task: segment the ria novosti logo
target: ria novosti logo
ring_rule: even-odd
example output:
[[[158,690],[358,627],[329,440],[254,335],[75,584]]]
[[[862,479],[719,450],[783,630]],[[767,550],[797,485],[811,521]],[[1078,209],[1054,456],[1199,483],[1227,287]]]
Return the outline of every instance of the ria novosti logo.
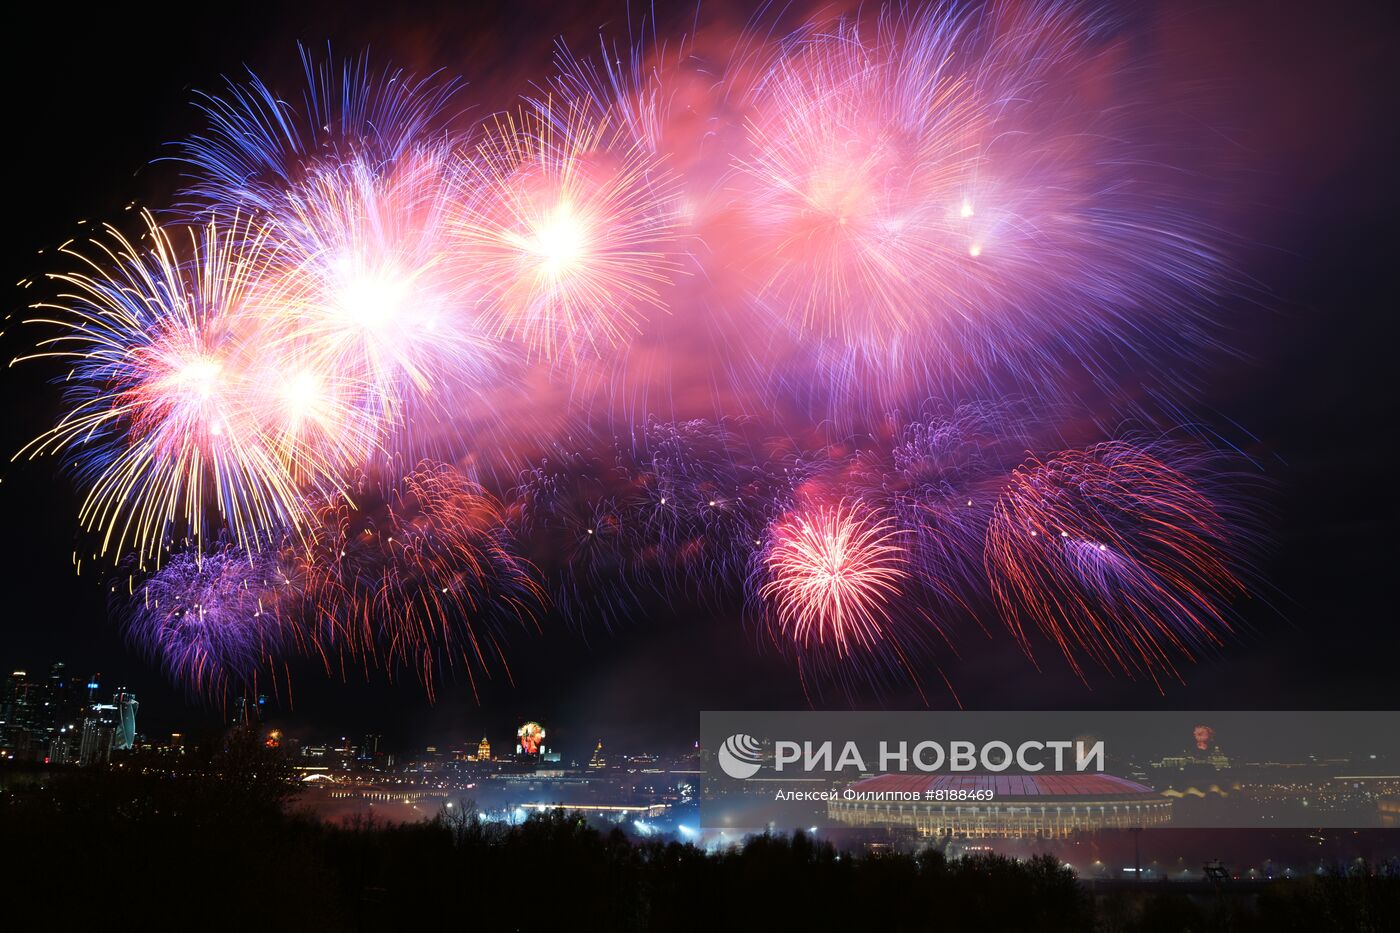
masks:
[[[761,744],[754,737],[741,733],[737,733],[727,738],[720,748],[717,757],[722,770],[729,777],[740,780],[750,778],[760,770],[762,758]]]
[[[1016,744],[999,740],[980,743],[968,740],[879,741],[876,748],[862,748],[858,741],[773,741],[771,757],[765,757],[761,743],[747,733],[734,733],[721,744],[717,756],[723,773],[741,781],[755,776],[766,761],[776,773],[795,770],[805,774],[876,773],[1003,772],[1014,768],[1016,773],[1036,773],[1049,769],[1051,773],[1103,772],[1105,765],[1105,740],[1088,738],[1022,741]]]

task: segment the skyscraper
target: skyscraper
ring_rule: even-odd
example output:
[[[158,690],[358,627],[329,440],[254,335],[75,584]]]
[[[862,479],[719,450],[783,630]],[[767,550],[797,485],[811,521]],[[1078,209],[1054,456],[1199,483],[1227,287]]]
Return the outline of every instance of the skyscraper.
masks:
[[[16,728],[16,720],[19,713],[19,706],[27,674],[23,671],[15,671],[5,681],[0,691],[0,748],[13,748],[13,735]]]
[[[114,704],[117,714],[112,747],[119,750],[129,750],[134,746],[136,734],[136,714],[139,708],[135,695],[122,688],[114,695]]]
[[[78,759],[78,763],[83,766],[106,763],[110,760],[110,754],[117,725],[118,708],[111,704],[93,703],[86,709],[82,723]]]

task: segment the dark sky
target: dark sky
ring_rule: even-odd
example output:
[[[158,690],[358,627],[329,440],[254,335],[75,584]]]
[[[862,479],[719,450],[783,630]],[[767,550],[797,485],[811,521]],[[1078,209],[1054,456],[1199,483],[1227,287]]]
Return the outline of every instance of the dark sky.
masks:
[[[1394,708],[1400,700],[1400,632],[1392,594],[1397,554],[1394,474],[1397,166],[1395,28],[1377,6],[1252,3],[1165,5],[1152,21],[1163,79],[1191,86],[1206,103],[1188,122],[1243,168],[1218,189],[1222,222],[1239,240],[1233,257],[1257,289],[1220,310],[1237,328],[1242,357],[1222,358],[1208,368],[1201,390],[1203,412],[1245,437],[1274,484],[1263,575],[1276,592],[1241,609],[1253,629],[1160,695],[1151,685],[1096,674],[1087,690],[1047,651],[1039,673],[1002,637],[962,632],[963,659],[945,658],[945,667],[967,706],[994,708]],[[6,123],[11,165],[6,191],[8,283],[51,270],[51,257],[35,255],[76,233],[75,220],[117,218],[128,201],[164,203],[174,186],[174,169],[150,161],[198,123],[189,96],[248,64],[267,77],[294,76],[296,39],[349,52],[370,46],[377,61],[466,71],[484,108],[505,105],[523,76],[545,76],[555,34],[590,48],[598,27],[625,33],[626,7],[517,0],[474,13],[469,4],[254,3],[191,6],[172,16],[129,4],[81,14],[62,4],[30,4],[6,14]],[[500,741],[519,716],[551,725],[565,752],[581,752],[598,734],[624,746],[693,736],[701,708],[785,708],[805,705],[797,677],[781,660],[758,655],[739,621],[678,602],[654,607],[621,633],[579,632],[557,619],[546,620],[544,637],[522,637],[514,647],[516,684],[488,683],[477,707],[465,685],[447,686],[432,705],[415,682],[330,682],[312,668],[295,672],[295,706],[278,714],[287,725],[310,734],[384,732],[399,748],[489,732]],[[142,727],[154,733],[218,716],[189,701],[124,642],[108,620],[98,579],[72,574],[76,498],[53,461],[0,470],[1,666],[41,668],[55,659],[127,684],[142,696]],[[58,403],[42,365],[0,371],[0,446],[8,455],[51,422]],[[24,351],[25,333],[6,320],[0,350],[6,360]],[[10,288],[4,312],[18,316],[33,294]],[[694,14],[687,8],[661,17],[684,23]]]

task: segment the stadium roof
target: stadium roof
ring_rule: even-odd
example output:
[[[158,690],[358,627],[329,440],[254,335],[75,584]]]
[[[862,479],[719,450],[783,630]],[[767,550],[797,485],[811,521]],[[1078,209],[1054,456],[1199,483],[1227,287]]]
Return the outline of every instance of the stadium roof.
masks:
[[[1153,789],[1137,782],[1106,774],[1038,775],[996,774],[882,774],[858,780],[851,789],[859,791],[894,791],[923,793],[927,791],[991,791],[997,800],[1008,798],[1085,798],[1101,799],[1119,797],[1133,797],[1158,794]]]

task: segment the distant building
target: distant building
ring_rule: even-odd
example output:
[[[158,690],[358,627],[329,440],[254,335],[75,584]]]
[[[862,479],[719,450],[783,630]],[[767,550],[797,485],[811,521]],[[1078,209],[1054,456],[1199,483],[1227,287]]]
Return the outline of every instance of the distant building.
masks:
[[[81,727],[65,724],[57,729],[51,739],[48,752],[48,759],[51,764],[75,764],[79,761]]]
[[[30,681],[25,670],[16,670],[6,680],[0,698],[0,746],[16,757],[29,757],[32,735],[37,725],[37,707],[39,703],[40,685]]]
[[[491,746],[487,738],[484,735],[477,747],[477,760],[483,762],[489,762],[491,759]]]
[[[1231,766],[1230,760],[1215,741],[1215,729],[1205,725],[1198,725],[1193,730],[1193,747],[1181,755],[1166,756],[1158,762],[1154,762],[1153,766],[1160,769],[1190,770],[1211,769],[1218,771],[1228,770]]]
[[[588,764],[588,768],[593,769],[603,769],[607,766],[603,751],[603,742],[599,740],[592,755]]]
[[[60,729],[65,726],[74,726],[81,720],[79,695],[66,675],[66,667],[61,661],[52,665],[47,678],[30,678],[26,671],[14,671],[0,686],[0,757],[11,757],[37,759],[48,757]]]
[[[87,710],[82,721],[79,745],[78,764],[82,766],[109,763],[117,726],[118,709],[115,705],[94,703]]]
[[[234,715],[230,724],[235,727],[246,727],[249,721],[247,700],[245,696],[240,696],[235,700]]]
[[[1167,825],[1171,819],[1173,802],[1145,785],[1106,774],[1060,775],[923,775],[883,774],[859,780],[849,788],[862,798],[828,801],[828,817],[854,827],[903,827],[925,836],[964,838],[1065,838],[1081,832]],[[880,799],[883,794],[910,795],[912,799]],[[981,794],[981,798],[965,799],[968,793]]]
[[[117,714],[112,744],[113,748],[120,750],[129,750],[134,746],[136,739],[136,716],[139,706],[134,694],[123,689],[118,690],[114,697],[114,704]]]

